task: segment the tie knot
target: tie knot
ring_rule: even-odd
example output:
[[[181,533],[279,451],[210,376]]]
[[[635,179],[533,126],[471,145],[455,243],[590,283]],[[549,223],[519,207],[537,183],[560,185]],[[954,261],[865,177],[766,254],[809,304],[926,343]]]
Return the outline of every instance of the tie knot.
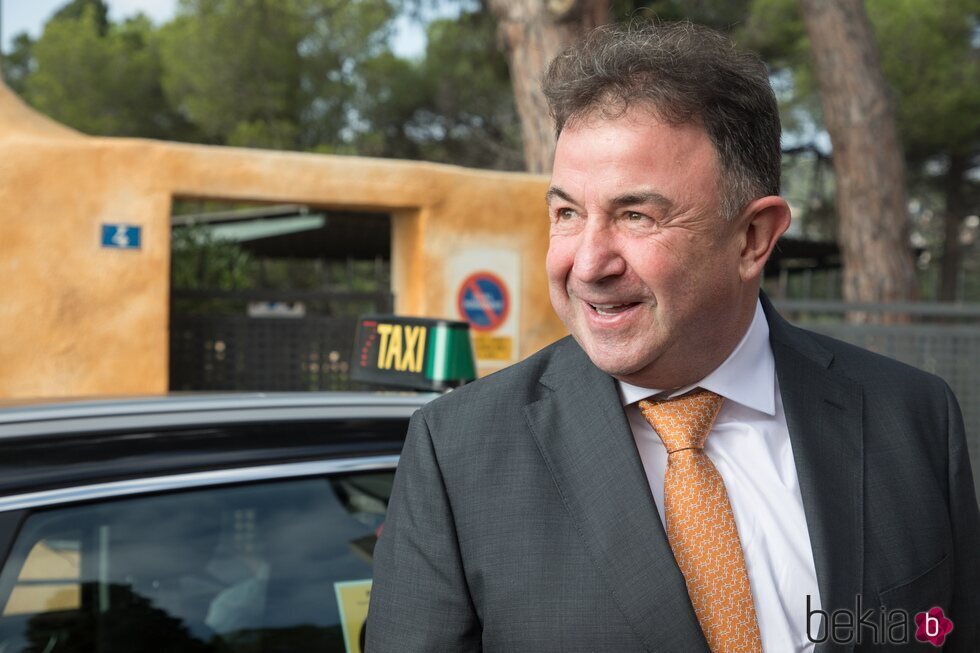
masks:
[[[703,448],[707,436],[724,400],[721,396],[700,387],[675,399],[661,400],[644,399],[639,402],[640,413],[659,435],[669,453],[690,448]]]

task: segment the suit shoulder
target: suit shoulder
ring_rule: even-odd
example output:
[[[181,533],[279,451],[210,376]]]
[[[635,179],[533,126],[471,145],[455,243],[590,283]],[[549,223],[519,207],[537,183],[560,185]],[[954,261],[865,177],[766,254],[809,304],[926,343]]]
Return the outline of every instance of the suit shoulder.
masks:
[[[547,346],[526,359],[502,369],[448,393],[427,404],[422,410],[427,418],[437,418],[474,409],[484,414],[494,408],[514,408],[533,400],[540,393],[539,382],[553,358],[566,346],[566,338]]]
[[[448,476],[473,474],[475,468],[483,468],[503,456],[516,455],[533,442],[528,438],[524,407],[540,399],[548,390],[539,383],[550,364],[552,358],[562,350],[562,340],[522,361],[450,392],[426,404],[417,415],[423,422],[444,473]]]
[[[947,384],[942,378],[903,362],[833,337],[798,327],[793,327],[833,355],[833,360],[830,369],[862,384],[885,388],[908,387],[920,393],[927,389],[943,393]]]

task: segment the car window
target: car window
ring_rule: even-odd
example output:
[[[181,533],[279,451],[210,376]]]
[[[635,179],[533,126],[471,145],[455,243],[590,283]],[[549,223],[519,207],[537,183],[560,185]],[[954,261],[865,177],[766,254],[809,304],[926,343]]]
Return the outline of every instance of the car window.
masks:
[[[55,653],[206,652],[252,653],[288,651],[360,651],[369,595],[373,549],[383,521],[394,473],[386,471],[198,490],[117,500],[39,511],[28,516],[0,573],[0,653],[40,652]]]

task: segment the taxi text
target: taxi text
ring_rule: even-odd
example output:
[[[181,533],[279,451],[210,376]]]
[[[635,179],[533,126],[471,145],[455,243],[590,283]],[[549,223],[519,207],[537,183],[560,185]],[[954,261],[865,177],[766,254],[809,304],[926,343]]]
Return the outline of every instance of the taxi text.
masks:
[[[423,358],[426,336],[426,326],[411,326],[395,324],[378,324],[377,331],[380,336],[380,342],[377,367],[383,370],[393,369],[397,371],[422,372]]]

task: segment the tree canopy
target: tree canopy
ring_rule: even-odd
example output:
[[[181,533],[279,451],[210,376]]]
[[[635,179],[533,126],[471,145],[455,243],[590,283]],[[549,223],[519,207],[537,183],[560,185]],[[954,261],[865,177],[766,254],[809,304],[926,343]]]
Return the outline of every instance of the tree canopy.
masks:
[[[498,46],[493,18],[476,3],[452,18],[434,20],[427,24],[427,44],[423,55],[414,59],[399,58],[389,46],[395,19],[412,4],[387,0],[181,0],[174,20],[157,27],[141,14],[114,24],[103,0],[72,0],[50,18],[37,41],[20,34],[3,60],[3,72],[9,86],[40,111],[83,132],[95,135],[134,136],[226,145],[431,160],[470,166],[519,170],[524,166],[506,59]]]

